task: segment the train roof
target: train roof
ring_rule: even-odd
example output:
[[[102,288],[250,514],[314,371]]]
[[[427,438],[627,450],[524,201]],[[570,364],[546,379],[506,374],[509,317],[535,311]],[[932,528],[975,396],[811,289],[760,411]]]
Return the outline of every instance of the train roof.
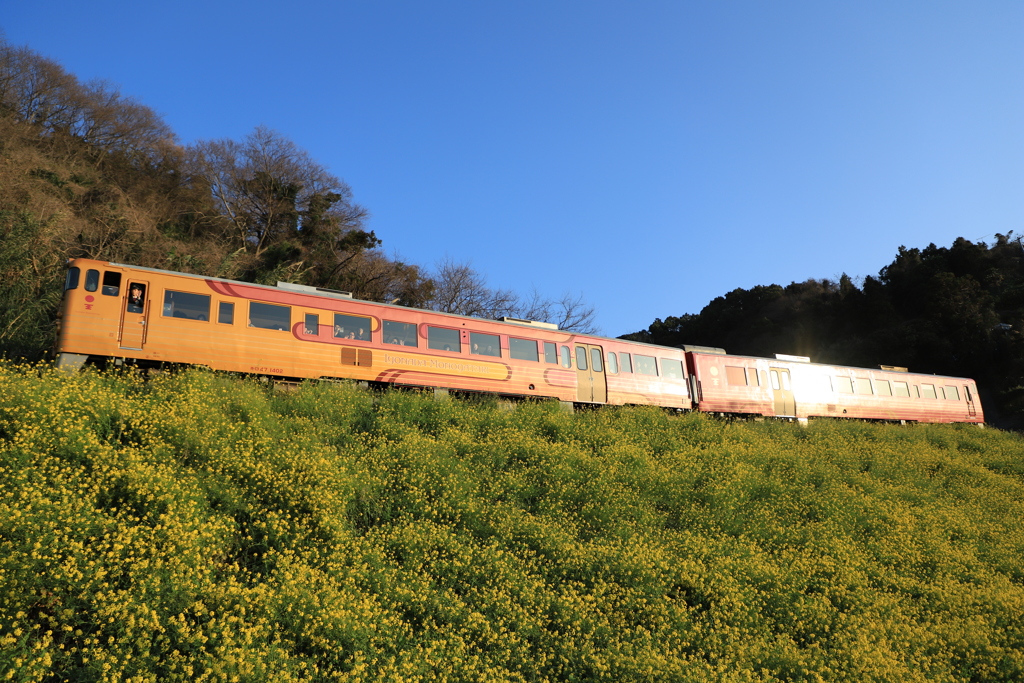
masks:
[[[853,370],[862,370],[877,373],[884,373],[896,376],[913,376],[975,381],[971,378],[955,376],[939,375],[932,373],[914,372],[903,369],[893,369],[894,366],[888,366],[871,368],[867,367],[845,365],[836,363],[820,363],[807,360],[793,360],[798,357],[790,356],[782,358],[772,358],[764,356],[753,356],[741,354],[717,353],[720,349],[704,350],[697,350],[701,347],[685,347],[694,353],[711,356],[724,356],[730,358],[776,362],[784,362],[794,366],[811,366],[825,368],[839,368]]]

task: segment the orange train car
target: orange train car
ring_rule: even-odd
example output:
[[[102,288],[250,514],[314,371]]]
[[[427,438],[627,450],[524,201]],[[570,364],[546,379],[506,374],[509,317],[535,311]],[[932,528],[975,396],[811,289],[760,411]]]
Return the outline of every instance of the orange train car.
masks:
[[[583,404],[643,404],[724,414],[769,416],[802,420],[818,416],[932,422],[984,422],[974,380],[813,364],[789,357],[770,359],[727,355],[723,350],[700,347],[672,348],[564,331],[551,324],[511,319],[488,320],[358,300],[345,293],[286,283],[274,287],[79,258],[69,263],[55,351],[58,367],[73,369],[88,361],[127,361],[142,367],[187,364],[283,379],[338,379],[547,398]]]
[[[55,351],[59,368],[75,368],[90,360],[119,359],[144,367],[181,363],[284,379],[330,378],[559,399],[566,402],[604,404],[642,403],[682,409],[691,409],[684,350],[572,333],[546,323],[508,319],[495,321],[358,300],[345,293],[286,283],[268,286],[77,258],[69,263]]]

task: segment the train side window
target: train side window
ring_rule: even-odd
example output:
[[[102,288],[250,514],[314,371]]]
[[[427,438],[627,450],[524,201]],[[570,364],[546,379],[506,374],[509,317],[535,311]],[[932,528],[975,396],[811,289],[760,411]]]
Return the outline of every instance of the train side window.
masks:
[[[934,385],[922,383],[921,386],[921,393],[924,398],[935,399],[937,398],[936,390]]]
[[[85,285],[85,291],[94,292],[99,288],[99,271],[95,269],[89,269],[86,274]]]
[[[760,384],[758,372],[757,368],[751,368],[747,370],[749,379],[748,384],[752,386],[759,386]]]
[[[219,302],[218,311],[218,323],[233,325],[234,313],[234,303],[228,302]]]
[[[831,392],[833,391],[833,388],[831,376],[827,374],[818,375],[818,380],[819,386],[822,391]]]
[[[910,398],[909,386],[907,382],[898,381],[894,381],[893,384],[894,391],[894,395],[898,397],[903,397]]]
[[[856,378],[856,393],[860,394],[869,395],[873,393],[870,379],[866,378]]]
[[[586,351],[587,350],[583,347],[576,346],[576,357],[577,369],[584,371],[588,369]]]
[[[304,333],[307,335],[319,336],[319,316],[316,314],[305,314],[304,319]]]
[[[253,327],[283,331],[291,328],[291,307],[252,301],[249,307],[249,325]]]
[[[874,382],[876,393],[880,396],[892,396],[892,392],[890,382],[886,380],[875,380],[875,384]]]
[[[736,366],[725,366],[727,383],[728,385],[743,386],[747,385],[746,373],[744,368]]]
[[[417,347],[418,343],[416,336],[416,325],[411,323],[406,323],[384,320],[383,325],[384,343],[397,345]]]
[[[80,272],[80,268],[76,267],[70,267],[66,275],[65,286],[65,291],[75,289],[79,286]]]
[[[209,319],[211,297],[207,295],[165,290],[165,294],[162,312],[163,316],[204,321]]]
[[[431,349],[457,352],[461,352],[461,347],[460,334],[459,330],[453,329],[428,326],[427,330],[428,348]]]
[[[944,391],[945,399],[948,400],[959,401],[960,399],[959,393],[957,387],[948,385],[943,387]]]
[[[105,271],[103,277],[103,284],[101,292],[103,295],[112,296],[118,296],[120,290],[121,276],[121,272],[111,271]]]
[[[535,340],[522,339],[510,337],[509,340],[510,358],[516,359],[527,360],[536,362],[539,361],[538,345]]]
[[[566,368],[572,368],[572,361],[569,346],[561,346],[560,353],[561,365]]]
[[[620,366],[620,371],[624,373],[632,373],[633,371],[632,361],[631,354],[623,352],[619,354]]]
[[[914,384],[914,389],[915,397],[919,399],[920,397],[921,399],[921,392],[919,386],[915,385]]]
[[[591,348],[591,367],[596,372],[604,372],[601,350],[598,348]]]
[[[657,368],[656,359],[653,357],[637,354],[633,354],[633,363],[635,371],[640,374],[652,376],[657,376]]]
[[[549,342],[544,342],[545,363],[558,364],[557,351],[557,347],[555,343]]]
[[[682,361],[675,359],[667,359],[661,358],[661,368],[663,376],[670,379],[683,379]]]
[[[478,355],[484,355],[497,357],[501,357],[500,344],[500,336],[482,333],[470,332],[471,353]]]
[[[839,393],[848,394],[854,394],[852,379],[850,377],[838,376],[835,380],[836,391]]]
[[[339,314],[335,314],[333,336],[336,338],[342,338],[366,341],[370,341],[370,337],[371,323],[369,318]]]
[[[614,352],[608,352],[607,357],[607,368],[609,373],[613,374],[617,374],[619,370],[618,371],[617,354]]]

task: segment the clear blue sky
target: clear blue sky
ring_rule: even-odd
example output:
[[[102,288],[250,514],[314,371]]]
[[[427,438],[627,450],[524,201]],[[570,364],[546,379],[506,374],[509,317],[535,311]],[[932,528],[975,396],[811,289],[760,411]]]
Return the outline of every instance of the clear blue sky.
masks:
[[[29,46],[83,79],[104,78],[162,115],[183,143],[216,138],[241,139],[261,123],[280,132],[350,185],[386,250],[410,262],[432,267],[442,257],[471,262],[493,285],[554,295],[580,291],[598,310],[598,324],[609,337],[645,328],[656,318],[698,312],[712,299],[740,286],[877,274],[901,246],[949,245],[957,236],[992,241],[994,233],[1024,232],[1024,1],[717,2],[481,1],[111,2],[10,2],[0,11],[0,28],[12,44]]]

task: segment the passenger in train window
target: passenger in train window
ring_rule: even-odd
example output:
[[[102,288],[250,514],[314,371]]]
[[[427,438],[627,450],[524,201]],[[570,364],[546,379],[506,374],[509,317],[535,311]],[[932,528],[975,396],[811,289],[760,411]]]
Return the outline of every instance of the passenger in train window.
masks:
[[[143,313],[143,286],[137,283],[132,283],[127,303],[127,311],[133,313]]]

